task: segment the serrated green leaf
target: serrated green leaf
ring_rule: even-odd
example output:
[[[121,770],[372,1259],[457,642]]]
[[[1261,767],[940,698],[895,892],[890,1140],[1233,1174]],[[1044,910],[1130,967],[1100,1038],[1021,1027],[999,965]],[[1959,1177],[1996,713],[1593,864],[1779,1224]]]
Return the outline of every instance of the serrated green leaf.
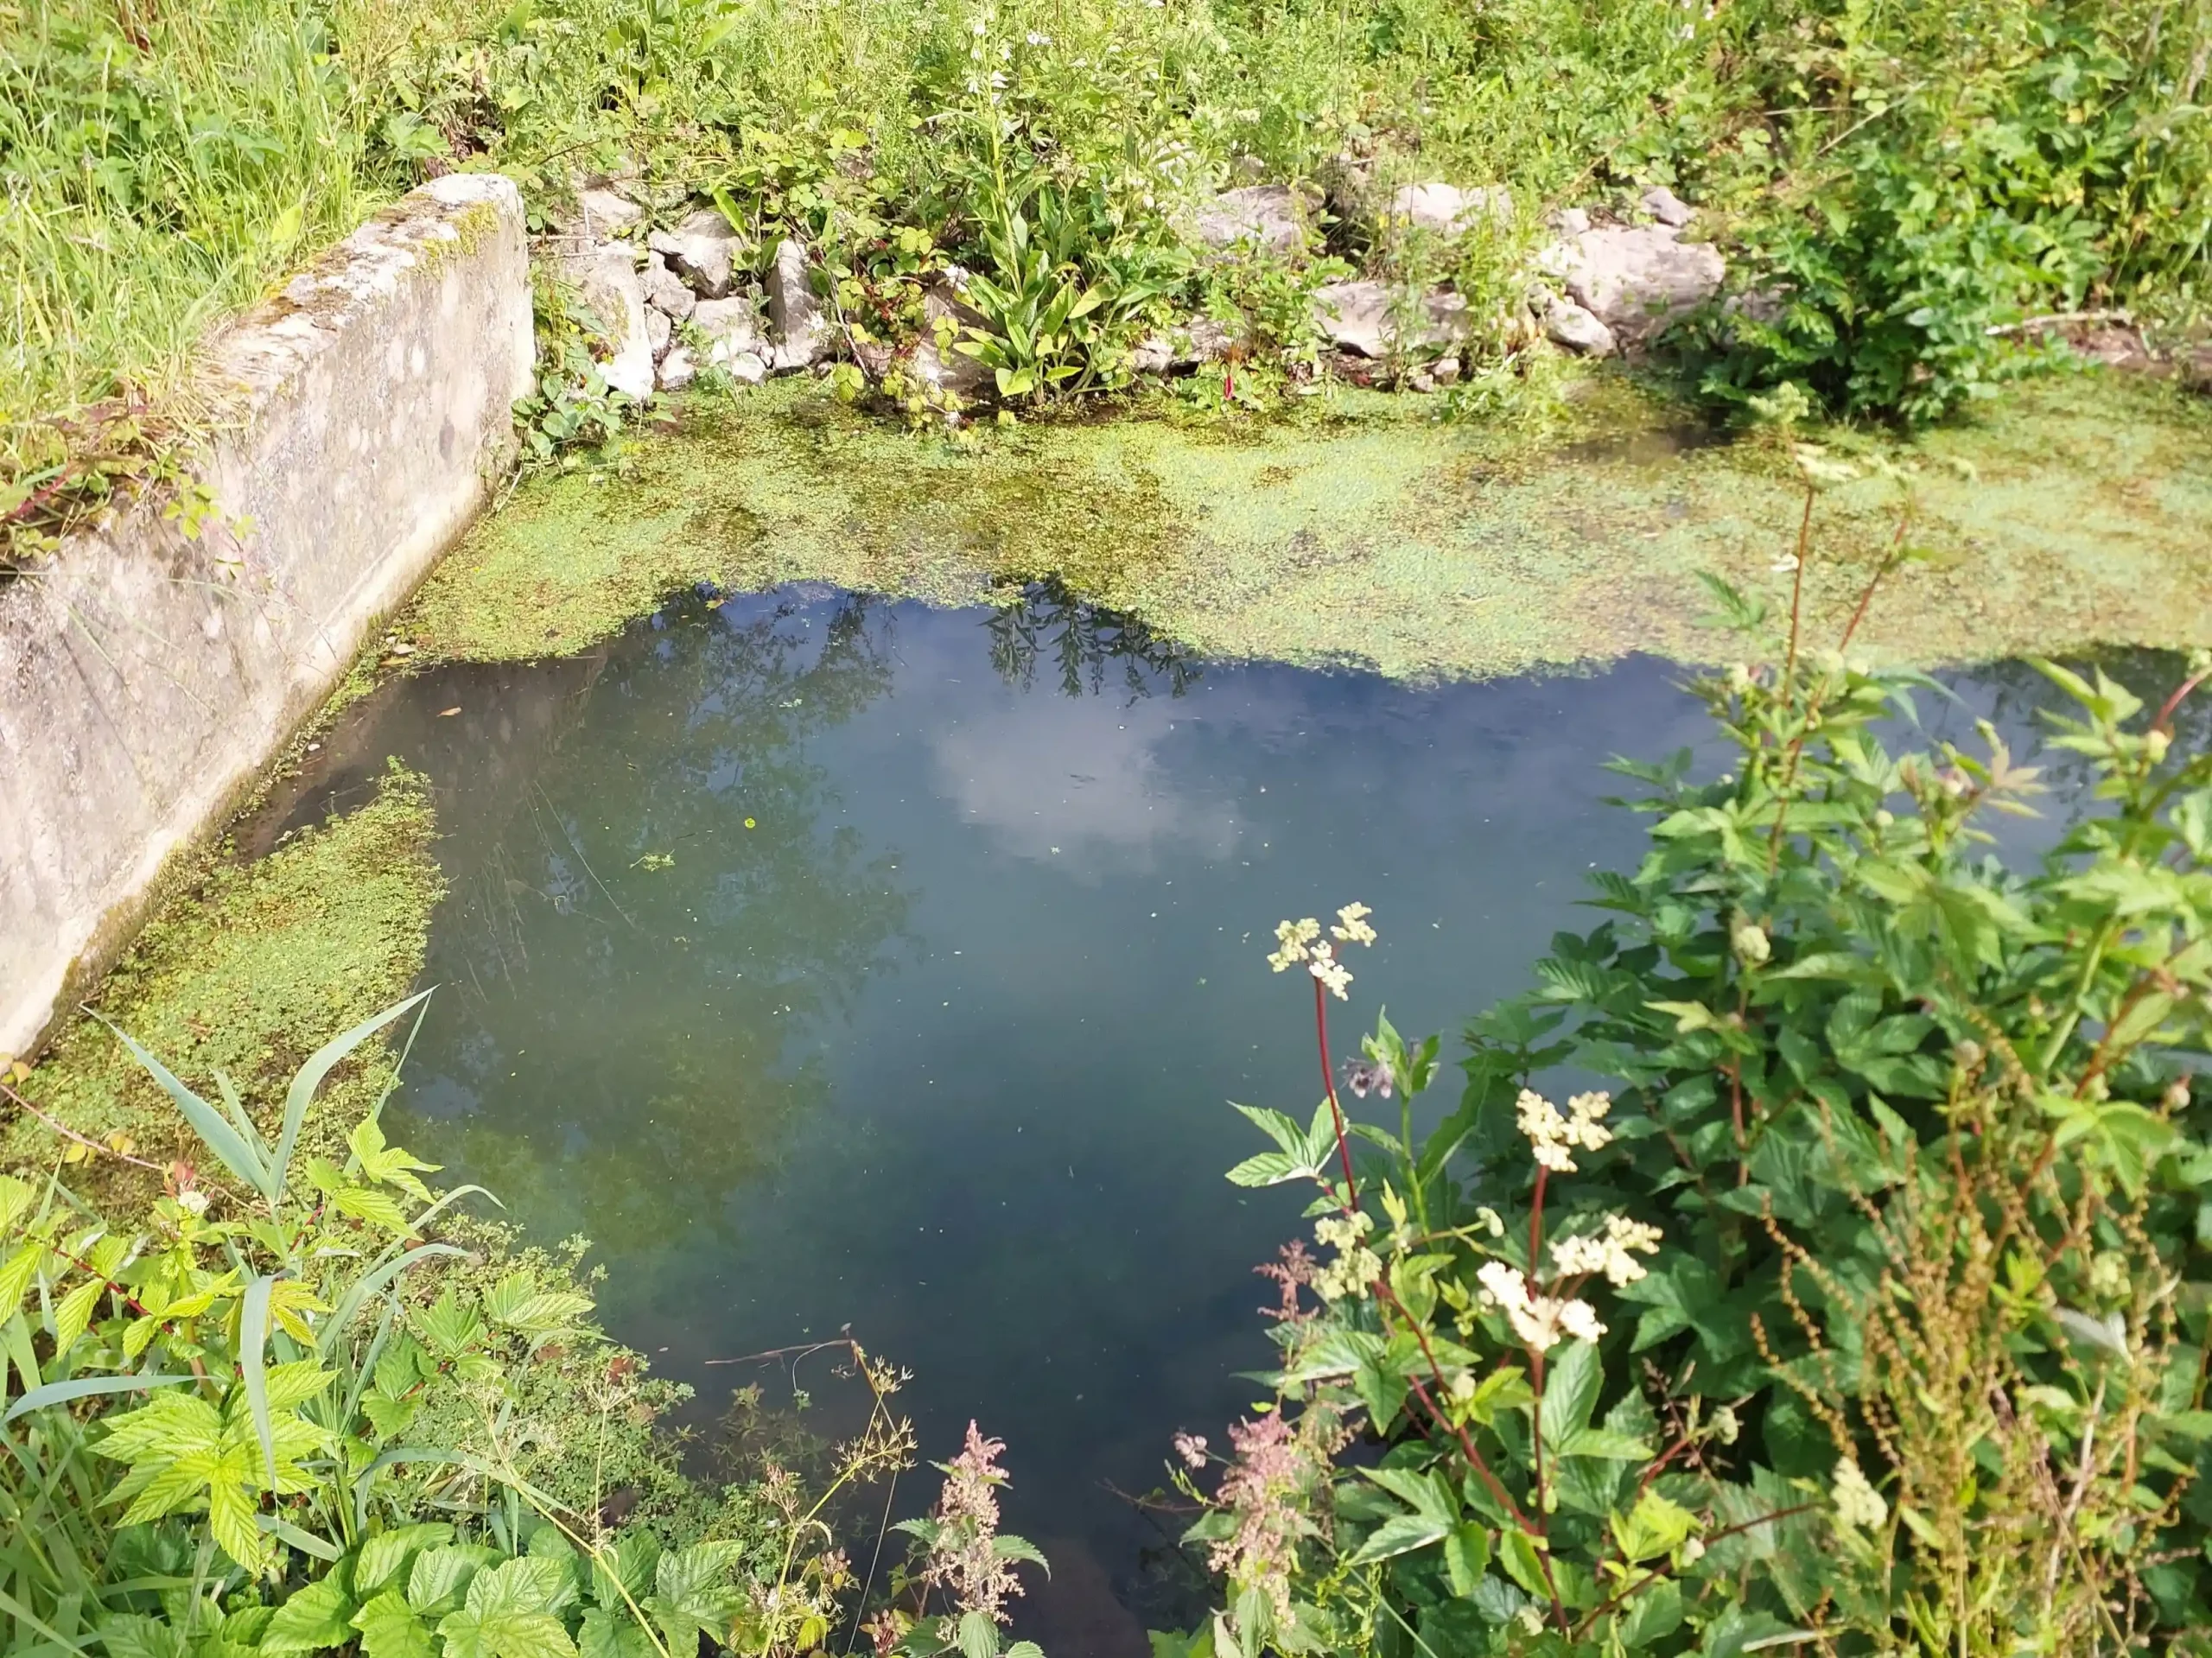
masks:
[[[430,1626],[415,1613],[400,1591],[395,1588],[379,1592],[355,1612],[351,1622],[359,1633],[363,1658],[437,1658],[439,1644]]]
[[[346,1644],[356,1634],[351,1621],[355,1607],[335,1575],[326,1577],[296,1591],[276,1610],[258,1644],[264,1654],[315,1651]]]

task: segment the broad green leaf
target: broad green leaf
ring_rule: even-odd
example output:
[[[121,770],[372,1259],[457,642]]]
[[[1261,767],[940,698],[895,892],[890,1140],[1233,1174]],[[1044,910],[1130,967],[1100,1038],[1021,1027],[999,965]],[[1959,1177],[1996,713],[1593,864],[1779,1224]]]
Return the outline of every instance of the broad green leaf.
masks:
[[[585,1610],[577,1637],[579,1658],[655,1658],[656,1650],[650,1637],[625,1606],[613,1610],[595,1605]]]
[[[401,1526],[371,1537],[362,1545],[353,1567],[353,1580],[357,1597],[372,1596],[396,1580],[404,1583],[417,1555],[425,1549],[451,1541],[453,1527],[444,1522],[423,1522]]]
[[[500,1610],[484,1615],[466,1607],[444,1616],[436,1629],[444,1643],[444,1658],[575,1658],[575,1649],[560,1619],[546,1612]]]
[[[1586,1427],[1598,1398],[1603,1378],[1598,1350],[1591,1342],[1574,1340],[1559,1346],[1547,1371],[1539,1415],[1542,1435],[1547,1447],[1557,1447],[1571,1434]]]
[[[258,1645],[264,1654],[315,1651],[345,1645],[357,1634],[350,1621],[356,1608],[334,1574],[296,1591],[276,1611]]]
[[[963,1658],[998,1658],[998,1636],[996,1624],[982,1612],[971,1610],[962,1615],[957,1629],[958,1644]]]
[[[138,1614],[122,1614],[106,1617],[98,1625],[97,1633],[111,1658],[184,1658],[185,1644],[182,1632],[172,1627],[167,1620]]]
[[[407,1598],[412,1610],[426,1617],[438,1616],[461,1604],[469,1583],[480,1570],[500,1558],[496,1551],[477,1545],[462,1544],[428,1548],[416,1557],[408,1576]]]
[[[389,1588],[376,1595],[355,1612],[351,1622],[359,1632],[361,1649],[365,1658],[438,1658],[438,1643],[430,1627],[410,1609],[402,1591]]]
[[[1384,1521],[1351,1558],[1349,1565],[1357,1566],[1392,1558],[1432,1544],[1445,1537],[1451,1528],[1440,1522],[1418,1515],[1401,1515]]]
[[[201,1140],[232,1174],[274,1204],[277,1193],[264,1150],[257,1143],[251,1145],[223,1115],[186,1086],[136,1040],[111,1023],[109,1026],[136,1060],[161,1084]]]
[[[1675,1634],[1683,1624],[1683,1610],[1680,1589],[1673,1579],[1660,1578],[1633,1591],[1624,1606],[1616,1615],[1615,1629],[1623,1646],[1631,1650],[1649,1646]]]
[[[1447,1576],[1453,1595],[1465,1598],[1475,1595],[1491,1558],[1488,1530],[1478,1523],[1466,1522],[1455,1528],[1444,1538],[1444,1554]]]

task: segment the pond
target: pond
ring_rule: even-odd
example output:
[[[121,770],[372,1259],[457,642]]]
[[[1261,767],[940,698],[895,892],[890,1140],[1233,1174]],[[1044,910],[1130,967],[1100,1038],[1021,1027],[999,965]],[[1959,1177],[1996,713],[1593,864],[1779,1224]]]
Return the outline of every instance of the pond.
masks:
[[[360,797],[391,754],[431,778],[450,893],[437,912],[426,978],[439,987],[394,1108],[404,1144],[496,1191],[537,1238],[588,1233],[608,1273],[601,1308],[612,1331],[698,1389],[702,1422],[742,1383],[787,1372],[713,1363],[851,1331],[917,1374],[904,1395],[928,1456],[949,1457],[970,1415],[1010,1444],[1008,1521],[1047,1550],[1057,1575],[1022,1611],[1056,1658],[1143,1655],[1142,1627],[1187,1617],[1191,1582],[1171,1546],[1175,1526],[1126,1500],[1158,1486],[1173,1430],[1219,1432],[1258,1391],[1236,1374],[1267,1363],[1255,1267],[1300,1228],[1300,1197],[1231,1189],[1221,1172],[1256,1147],[1229,1099],[1309,1111],[1317,1087],[1306,988],[1266,969],[1274,922],[1364,901],[1380,931],[1337,1026],[1344,1053],[1380,1006],[1408,1033],[1443,1031],[1522,986],[1554,929],[1587,926],[1586,873],[1637,856],[1641,820],[1600,804],[1617,785],[1603,761],[1710,745],[1679,666],[1637,657],[1598,674],[1415,686],[1361,673],[1196,661],[1130,621],[1041,588],[1005,609],[941,610],[810,586],[738,598],[685,594],[589,657],[536,664],[448,665],[388,684],[346,717],[289,816],[302,822]],[[2025,668],[1956,675],[1921,710],[1932,733],[1962,737],[1985,712],[2018,734],[2043,696]],[[902,1512],[927,1502],[926,1476],[901,1490]],[[828,1360],[813,1360],[798,1384],[828,1389]]]

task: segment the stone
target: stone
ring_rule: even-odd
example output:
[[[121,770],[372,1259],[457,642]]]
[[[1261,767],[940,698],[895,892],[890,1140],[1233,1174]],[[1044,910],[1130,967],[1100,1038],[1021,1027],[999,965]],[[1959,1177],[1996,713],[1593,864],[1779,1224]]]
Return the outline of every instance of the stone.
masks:
[[[706,341],[706,362],[726,367],[733,357],[742,353],[765,354],[767,350],[758,308],[752,300],[740,296],[698,302],[690,320],[694,327]]]
[[[777,339],[772,365],[779,372],[806,368],[829,353],[832,330],[822,301],[814,289],[806,253],[798,242],[786,238],[779,243],[766,283],[769,316]]]
[[[1313,311],[1316,325],[1336,346],[1370,359],[1382,358],[1395,346],[1409,350],[1459,344],[1469,334],[1465,300],[1457,294],[1438,291],[1421,295],[1417,304],[1420,322],[1414,339],[1397,340],[1398,319],[1392,317],[1394,304],[1404,298],[1377,280],[1363,280],[1327,285],[1315,291]]]
[[[1549,217],[1548,225],[1560,237],[1578,236],[1592,228],[1591,216],[1586,210],[1578,206],[1571,206],[1556,210]]]
[[[1390,198],[1389,212],[1392,220],[1420,230],[1446,236],[1459,236],[1484,220],[1499,228],[1511,226],[1516,210],[1510,189],[1504,186],[1462,189],[1442,181],[1402,186]]]
[[[1128,366],[1136,373],[1163,373],[1217,360],[1228,355],[1238,337],[1229,325],[1210,316],[1199,316],[1144,340],[1132,352]]]
[[[1569,299],[1550,295],[1542,312],[1543,328],[1548,339],[1580,354],[1594,357],[1611,356],[1618,347],[1612,330],[1590,310]]]
[[[734,274],[735,257],[742,241],[718,209],[705,209],[690,213],[674,231],[656,231],[648,237],[648,249],[664,256],[677,275],[702,298],[717,299],[728,295]]]
[[[1643,208],[1662,226],[1677,229],[1687,226],[1696,215],[1696,209],[1683,201],[1665,186],[1656,186],[1645,192],[1641,200]]]
[[[699,300],[689,286],[671,270],[662,256],[656,254],[651,256],[640,276],[645,304],[678,321],[690,316]]]
[[[658,380],[660,389],[669,391],[678,391],[690,384],[697,374],[696,360],[689,348],[681,345],[671,346],[658,365]]]
[[[612,236],[638,226],[645,217],[645,209],[616,189],[601,185],[579,190],[578,201],[582,217],[581,234],[596,238]]]
[[[1709,245],[1682,242],[1671,226],[1649,226],[1593,228],[1548,249],[1541,263],[1560,279],[1571,298],[1612,330],[1618,342],[1626,346],[1649,338],[1671,321],[1715,296],[1726,276],[1726,264],[1719,251]]]
[[[1233,189],[1216,196],[1198,208],[1190,228],[1193,238],[1210,249],[1224,250],[1247,242],[1270,251],[1294,251],[1300,248],[1316,215],[1316,205],[1310,196],[1282,185],[1253,185]]]
[[[640,277],[631,245],[608,242],[587,251],[562,255],[559,260],[561,273],[613,354],[600,365],[609,388],[643,400],[654,388],[653,353],[648,333]]]
[[[674,324],[667,314],[648,306],[645,314],[647,337],[654,356],[657,359],[670,347]]]
[[[442,175],[371,217],[263,302],[212,328],[191,371],[188,404],[220,409],[183,463],[220,508],[188,536],[166,488],[124,492],[92,526],[66,534],[35,574],[0,585],[0,1051],[31,1059],[135,937],[172,874],[218,841],[308,720],[481,509],[498,497],[517,442],[512,404],[533,389],[531,285],[523,197],[511,179],[477,173]]]
[[[731,378],[741,384],[756,385],[763,382],[770,372],[769,362],[756,351],[742,350],[733,353],[722,365]]]
[[[1447,387],[1458,383],[1462,374],[1461,359],[1455,355],[1445,355],[1431,365],[1429,372],[1435,384],[1440,386]]]
[[[955,264],[925,293],[923,303],[924,329],[909,361],[909,372],[925,385],[968,398],[995,384],[994,371],[977,358],[957,349],[957,342],[966,328],[985,329],[988,320],[963,298],[966,273]],[[952,335],[942,350],[938,346],[938,321],[950,320],[953,326]]]

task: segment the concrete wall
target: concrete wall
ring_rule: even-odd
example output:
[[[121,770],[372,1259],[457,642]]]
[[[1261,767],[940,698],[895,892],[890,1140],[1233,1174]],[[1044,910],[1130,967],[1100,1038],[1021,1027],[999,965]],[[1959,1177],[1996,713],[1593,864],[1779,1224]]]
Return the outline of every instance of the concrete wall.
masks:
[[[397,607],[485,501],[511,451],[511,403],[529,389],[532,359],[531,313],[522,202],[507,179],[458,175],[423,186],[359,231],[212,343],[205,386],[220,414],[200,474],[220,511],[193,538],[160,502],[141,502],[65,544],[49,566],[0,588],[0,1053],[28,1053],[136,934],[168,860],[219,829],[262,769],[335,685],[371,632]]]

